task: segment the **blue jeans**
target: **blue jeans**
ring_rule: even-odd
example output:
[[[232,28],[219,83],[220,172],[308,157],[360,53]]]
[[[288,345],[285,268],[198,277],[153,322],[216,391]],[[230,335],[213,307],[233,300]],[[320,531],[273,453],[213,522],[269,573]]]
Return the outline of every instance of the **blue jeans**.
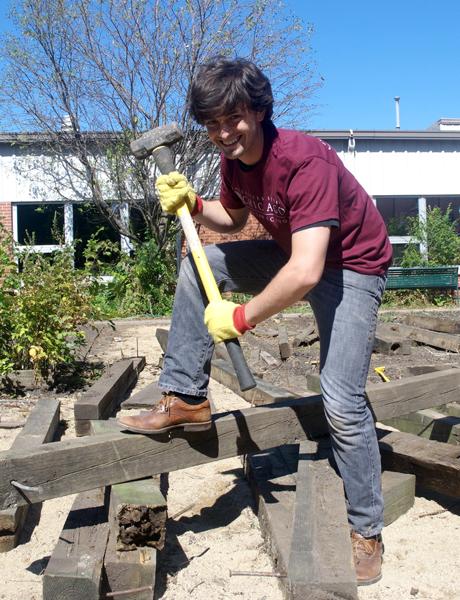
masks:
[[[364,275],[348,270],[326,269],[319,284],[307,295],[317,321],[321,344],[320,354],[321,386],[325,412],[331,436],[334,456],[343,481],[348,505],[348,516],[351,527],[361,535],[371,536],[380,532],[383,526],[383,500],[381,490],[381,462],[373,417],[365,398],[365,387],[373,345],[378,310],[385,285],[385,276]],[[206,397],[210,370],[210,363],[214,347],[203,321],[203,313],[207,302],[191,257],[186,257],[182,263],[177,286],[168,343],[159,384],[163,390]],[[207,246],[206,253],[220,290],[256,294],[268,284],[287,261],[287,257],[274,241],[268,240],[252,240]]]

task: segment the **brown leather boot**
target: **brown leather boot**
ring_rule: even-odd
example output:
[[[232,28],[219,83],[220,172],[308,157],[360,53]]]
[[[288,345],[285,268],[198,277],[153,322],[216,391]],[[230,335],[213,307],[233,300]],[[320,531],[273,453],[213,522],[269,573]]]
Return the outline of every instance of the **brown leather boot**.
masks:
[[[352,530],[351,537],[353,555],[357,579],[357,585],[369,585],[375,583],[381,579],[382,575],[381,570],[383,550],[383,545],[381,535],[378,535],[371,538],[366,538]]]
[[[209,429],[212,423],[211,418],[211,413],[209,401],[205,398],[200,404],[188,404],[174,394],[170,393],[163,396],[159,402],[152,410],[143,412],[135,416],[123,416],[118,419],[118,423],[126,430],[147,434],[163,433],[171,429],[180,427],[187,431],[201,431]]]

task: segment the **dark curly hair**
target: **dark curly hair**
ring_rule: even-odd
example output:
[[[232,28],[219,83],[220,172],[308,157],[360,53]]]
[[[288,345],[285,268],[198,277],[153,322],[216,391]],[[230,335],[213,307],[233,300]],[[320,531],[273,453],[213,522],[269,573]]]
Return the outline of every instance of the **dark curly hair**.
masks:
[[[198,69],[189,89],[188,100],[188,107],[191,115],[198,123],[203,124],[206,120],[230,113],[241,104],[257,112],[265,111],[264,123],[271,121],[273,110],[273,97],[270,81],[254,63],[242,58],[230,59],[219,56],[201,65]]]

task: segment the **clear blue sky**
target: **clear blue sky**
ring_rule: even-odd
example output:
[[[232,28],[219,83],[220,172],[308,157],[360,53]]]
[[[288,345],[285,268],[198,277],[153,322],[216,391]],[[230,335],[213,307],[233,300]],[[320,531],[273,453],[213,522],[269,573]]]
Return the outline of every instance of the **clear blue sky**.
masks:
[[[308,126],[313,129],[394,129],[396,122],[394,96],[400,96],[400,115],[401,129],[425,129],[441,117],[460,118],[460,0],[349,0],[286,0],[291,10],[313,25],[314,31],[311,43],[316,63],[316,71],[325,78],[322,89],[316,94],[314,102],[319,105],[309,120]]]
[[[316,72],[324,78],[323,86],[311,101],[318,106],[306,121],[305,126],[312,129],[394,129],[396,122],[394,96],[400,96],[400,115],[401,129],[425,129],[441,117],[460,118],[460,0],[286,0],[289,10],[313,25],[314,31],[311,42]],[[9,28],[5,18],[10,0],[0,0],[0,33]]]

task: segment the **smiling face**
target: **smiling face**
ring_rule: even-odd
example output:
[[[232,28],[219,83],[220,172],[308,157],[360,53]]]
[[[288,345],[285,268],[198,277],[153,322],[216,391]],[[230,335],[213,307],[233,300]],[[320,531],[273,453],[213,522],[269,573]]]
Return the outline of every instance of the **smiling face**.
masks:
[[[203,122],[205,126],[210,140],[221,150],[225,157],[231,160],[239,159],[242,162],[249,165],[254,164],[262,157],[264,138],[262,124],[264,116],[264,111],[258,112],[251,110],[244,106],[240,106],[227,115],[218,116]]]

